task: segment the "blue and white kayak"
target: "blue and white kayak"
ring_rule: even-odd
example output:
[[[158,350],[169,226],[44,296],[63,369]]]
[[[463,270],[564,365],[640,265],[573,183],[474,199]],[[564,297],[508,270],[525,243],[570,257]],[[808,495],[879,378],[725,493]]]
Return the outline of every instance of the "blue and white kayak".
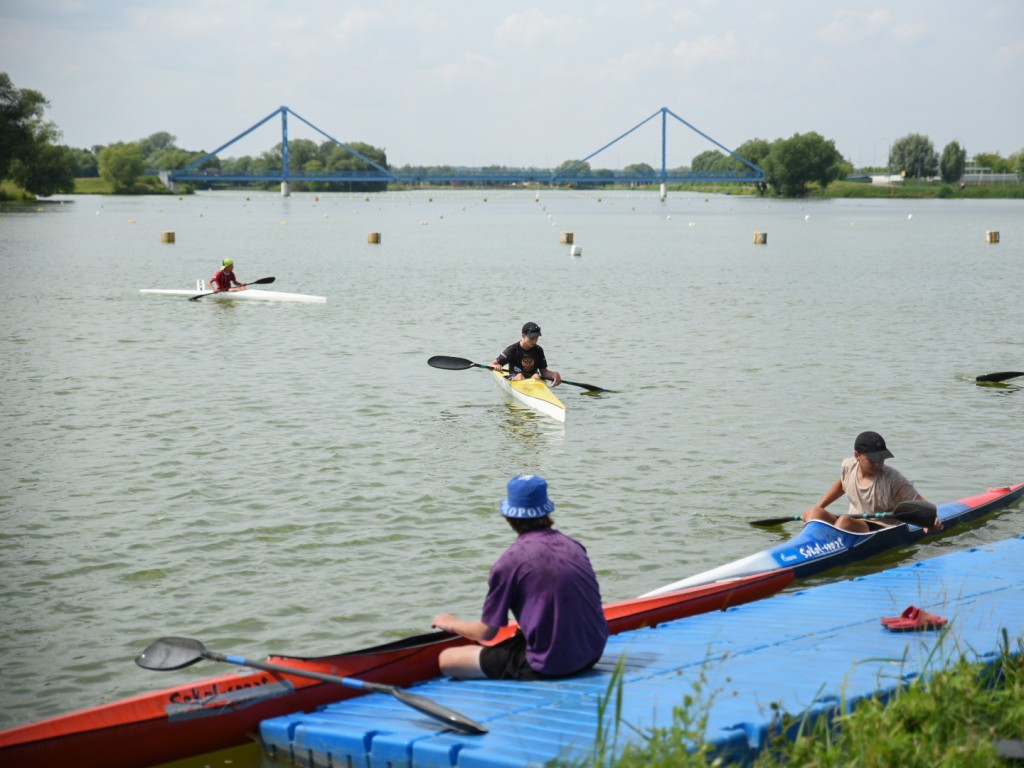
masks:
[[[847,532],[823,521],[810,521],[799,534],[783,543],[743,558],[666,585],[640,596],[650,597],[690,587],[782,569],[793,569],[797,578],[803,578],[837,566],[864,559],[894,548],[916,542],[926,535],[922,527],[902,522],[864,533]],[[1024,496],[1024,482],[1013,486],[988,489],[986,493],[939,505],[936,513],[943,524],[942,533],[1008,506]]]

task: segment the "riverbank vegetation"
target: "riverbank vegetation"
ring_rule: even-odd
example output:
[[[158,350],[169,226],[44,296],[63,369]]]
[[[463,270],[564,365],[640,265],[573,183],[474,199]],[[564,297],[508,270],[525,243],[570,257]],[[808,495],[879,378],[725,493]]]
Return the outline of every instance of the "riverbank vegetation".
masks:
[[[866,699],[849,713],[836,712],[812,722],[802,719],[783,721],[787,734],[776,735],[753,762],[753,768],[779,768],[797,766],[884,768],[894,767],[929,768],[940,765],[952,768],[999,768],[1008,764],[1002,754],[1023,748],[1018,740],[1024,739],[1024,644],[1019,637],[1011,653],[1009,638],[1004,637],[1004,652],[992,665],[981,665],[962,659],[950,669],[917,678],[887,700]],[[627,724],[618,721],[616,708],[621,707],[621,679],[614,676],[600,711],[612,725],[599,733],[591,763],[622,768],[674,767],[728,765],[704,740],[708,709],[714,704],[715,692],[703,690],[703,679],[676,711],[673,726],[651,732],[639,742]],[[629,731],[632,742],[620,751],[614,747],[618,734]]]

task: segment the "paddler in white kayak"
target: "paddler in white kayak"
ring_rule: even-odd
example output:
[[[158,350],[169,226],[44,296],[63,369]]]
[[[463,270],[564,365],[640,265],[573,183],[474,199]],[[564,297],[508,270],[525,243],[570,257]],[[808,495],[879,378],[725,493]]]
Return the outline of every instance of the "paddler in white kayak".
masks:
[[[563,382],[560,373],[548,368],[545,353],[538,343],[541,333],[540,327],[535,322],[526,322],[522,328],[522,337],[520,341],[507,347],[489,364],[492,369],[501,372],[506,364],[508,368],[508,379],[519,380],[535,377],[549,379],[553,388]]]
[[[222,262],[222,267],[210,278],[209,285],[216,292],[220,292],[242,290],[246,289],[247,285],[238,281],[233,271],[234,263],[232,258],[225,258]],[[232,285],[238,286],[232,289]]]

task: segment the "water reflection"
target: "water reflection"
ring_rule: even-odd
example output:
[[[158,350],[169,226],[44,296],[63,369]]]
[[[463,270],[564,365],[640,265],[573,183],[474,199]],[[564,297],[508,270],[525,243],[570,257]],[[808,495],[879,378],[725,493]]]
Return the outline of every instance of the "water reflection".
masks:
[[[565,424],[538,413],[529,408],[510,401],[498,403],[492,411],[495,421],[508,438],[515,440],[524,448],[531,448],[547,445],[560,445],[564,443],[565,433]]]

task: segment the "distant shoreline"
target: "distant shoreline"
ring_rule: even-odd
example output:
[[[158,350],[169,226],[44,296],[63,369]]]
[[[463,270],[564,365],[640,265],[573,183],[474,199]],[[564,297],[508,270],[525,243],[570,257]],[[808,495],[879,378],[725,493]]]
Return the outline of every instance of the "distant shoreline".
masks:
[[[786,198],[764,195],[766,199],[786,200],[851,199],[1024,199],[1024,182],[1010,183],[971,183],[963,186],[927,181],[908,180],[896,184],[886,185],[849,181],[836,181],[825,189],[811,188],[804,197]],[[685,192],[731,196],[758,196],[758,190],[750,185],[716,184],[694,184],[690,185],[668,185],[667,192]],[[98,178],[76,179],[74,195],[114,195],[109,184]],[[458,191],[486,191],[515,189],[523,191],[557,191],[564,188],[553,188],[537,185],[526,187],[459,187]],[[17,195],[12,187],[5,185],[0,190],[0,201],[33,203],[40,201],[30,196]],[[658,184],[634,187],[613,186],[596,188],[593,191],[642,191],[657,195],[660,190]],[[164,188],[147,185],[131,194],[148,195],[187,195],[191,192],[172,192]],[[393,186],[386,191],[442,191],[451,187],[425,186],[421,187]],[[241,186],[228,188],[237,191],[270,191]],[[293,187],[293,192],[307,194],[311,192]],[[588,186],[580,186],[575,191],[587,190]],[[332,194],[327,191],[314,194]],[[356,193],[370,195],[376,193]]]

